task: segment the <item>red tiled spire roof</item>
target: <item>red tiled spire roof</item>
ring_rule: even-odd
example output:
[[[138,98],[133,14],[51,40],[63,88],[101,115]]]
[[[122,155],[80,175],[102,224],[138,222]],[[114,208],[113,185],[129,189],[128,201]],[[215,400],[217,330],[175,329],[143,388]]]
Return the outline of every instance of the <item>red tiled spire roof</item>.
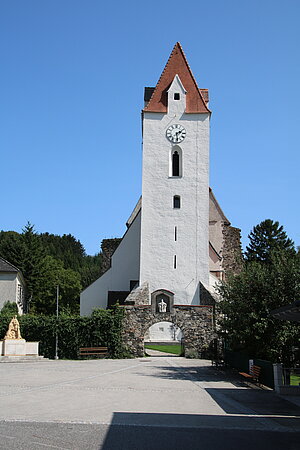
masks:
[[[210,113],[203,95],[201,91],[198,87],[187,61],[181,46],[179,42],[177,42],[174,47],[159,80],[147,105],[144,109],[145,112],[158,112],[167,113],[167,92],[176,74],[178,75],[184,87],[187,92],[186,97],[186,113]]]

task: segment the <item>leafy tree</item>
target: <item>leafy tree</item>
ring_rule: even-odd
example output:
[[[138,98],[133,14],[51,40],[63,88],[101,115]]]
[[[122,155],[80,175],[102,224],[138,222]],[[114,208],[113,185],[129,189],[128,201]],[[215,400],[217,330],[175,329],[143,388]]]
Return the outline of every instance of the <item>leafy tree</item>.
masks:
[[[288,238],[282,226],[280,226],[278,221],[274,222],[268,219],[255,226],[249,235],[250,242],[246,249],[245,256],[247,262],[253,261],[270,262],[272,253],[275,251],[282,250],[286,251],[292,257],[295,253],[294,244],[292,240]]]
[[[63,262],[64,268],[69,268],[75,270],[80,274],[81,278],[82,287],[85,288],[99,277],[101,273],[101,258],[100,254],[93,256],[86,255],[85,250],[80,241],[70,234],[61,236],[47,233],[40,234],[40,238],[47,254],[48,255]]]
[[[11,302],[7,301],[8,302],[5,302],[1,310],[1,314],[5,315],[9,315],[13,316],[18,314],[18,308],[16,303]]]
[[[98,278],[99,278],[102,272],[102,255],[99,253],[93,256],[88,255],[84,256],[81,266],[78,270],[81,276],[81,281],[83,289],[90,285],[93,282]]]
[[[75,237],[70,234],[61,236],[56,235],[47,233],[41,233],[39,237],[45,250],[47,254],[53,257],[62,261],[65,268],[70,268],[74,270],[78,270],[81,267],[83,258],[86,256],[84,247]]]
[[[43,261],[42,268],[37,281],[37,294],[33,303],[33,311],[37,313],[50,314],[55,314],[56,308],[56,291],[58,285],[59,287],[59,307],[68,309],[72,313],[79,313],[79,297],[82,287],[80,281],[80,275],[71,269],[65,269],[61,261],[57,260],[50,256],[46,256]]]
[[[0,231],[0,255],[21,270],[26,282],[27,291],[26,298],[29,312],[51,314],[55,312],[56,292],[56,285],[60,284],[60,307],[73,313],[79,312],[79,294],[81,289],[86,287],[98,278],[101,274],[101,265],[102,257],[100,253],[94,256],[86,255],[85,250],[80,241],[70,234],[66,234],[62,236],[46,233],[38,234],[29,221],[20,234],[13,231],[6,232]]]
[[[290,363],[292,345],[298,344],[299,336],[299,328],[297,324],[273,318],[270,314],[271,310],[288,304],[300,298],[300,258],[294,255],[292,257],[284,250],[271,253],[268,264],[256,261],[248,263],[243,271],[238,275],[229,279],[226,283],[222,284],[219,288],[222,299],[219,304],[220,320],[222,332],[227,338],[233,350],[245,350],[250,356],[263,358],[278,362]]]

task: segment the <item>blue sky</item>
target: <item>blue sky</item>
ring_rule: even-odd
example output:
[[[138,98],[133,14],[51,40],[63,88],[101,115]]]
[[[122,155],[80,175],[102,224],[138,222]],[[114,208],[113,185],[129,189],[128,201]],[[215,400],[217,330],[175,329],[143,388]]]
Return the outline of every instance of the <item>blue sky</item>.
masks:
[[[210,90],[211,126],[211,186],[220,204],[233,226],[241,228],[244,247],[247,242],[247,236],[254,225],[267,218],[279,221],[296,244],[300,246],[299,227],[299,185],[300,63],[299,59],[300,29],[300,1],[259,0],[164,1],[113,1],[109,3],[93,0],[2,0],[0,4],[0,52],[1,62],[0,81],[1,89],[0,112],[1,209],[0,229],[20,231],[29,219],[37,231],[58,234],[71,233],[82,242],[88,254],[98,253],[101,239],[123,235],[125,223],[141,192],[141,129],[140,112],[143,106],[143,87],[155,85],[176,41],[180,41],[199,86]]]

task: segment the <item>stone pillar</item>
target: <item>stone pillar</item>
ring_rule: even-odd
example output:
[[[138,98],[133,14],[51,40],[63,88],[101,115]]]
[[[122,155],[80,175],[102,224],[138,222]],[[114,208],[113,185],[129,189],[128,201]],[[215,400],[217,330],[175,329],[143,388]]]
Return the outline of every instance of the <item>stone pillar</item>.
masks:
[[[273,364],[274,386],[274,388],[277,393],[280,393],[281,389],[280,389],[283,385],[283,377],[282,364],[276,363],[277,364]]]

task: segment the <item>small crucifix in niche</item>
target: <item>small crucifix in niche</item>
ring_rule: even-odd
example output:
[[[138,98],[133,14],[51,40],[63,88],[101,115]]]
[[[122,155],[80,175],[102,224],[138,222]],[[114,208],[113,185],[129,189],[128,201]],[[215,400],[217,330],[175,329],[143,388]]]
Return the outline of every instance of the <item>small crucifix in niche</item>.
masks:
[[[166,312],[167,310],[167,303],[163,301],[165,300],[162,299],[161,300],[158,304],[159,313],[160,312]]]

